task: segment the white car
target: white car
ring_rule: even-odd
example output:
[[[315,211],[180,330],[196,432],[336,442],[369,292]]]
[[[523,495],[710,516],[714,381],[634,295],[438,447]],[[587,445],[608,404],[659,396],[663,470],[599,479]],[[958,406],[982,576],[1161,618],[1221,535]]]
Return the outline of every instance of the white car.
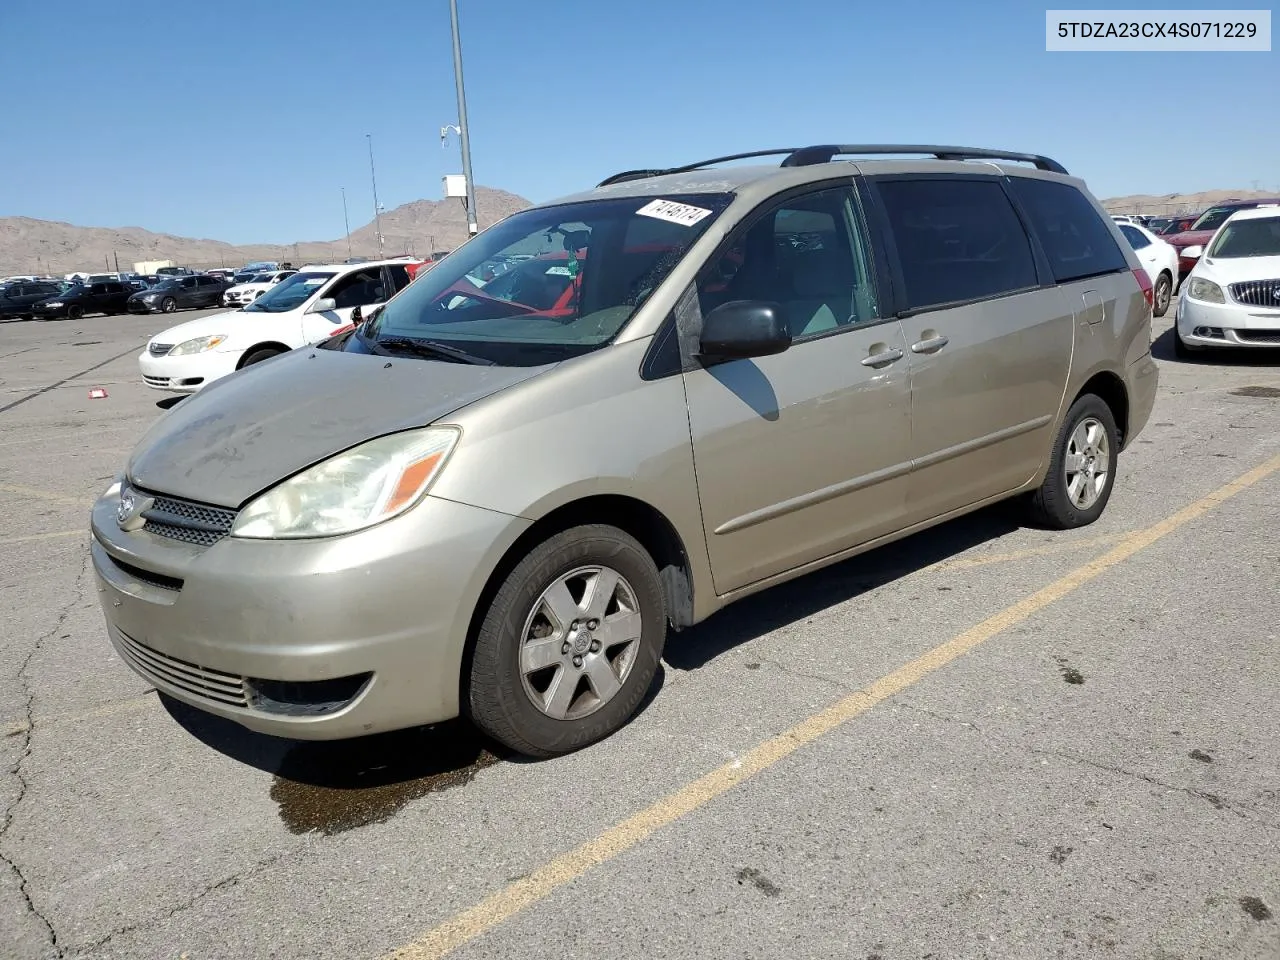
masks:
[[[277,270],[260,273],[253,276],[248,281],[233,286],[224,291],[222,301],[224,306],[231,307],[240,307],[252,302],[272,287],[287,278],[294,275],[297,271],[289,270]]]
[[[1137,255],[1153,286],[1153,313],[1155,317],[1163,317],[1168,310],[1178,274],[1178,252],[1174,247],[1144,227],[1134,223],[1118,223],[1117,226]]]
[[[387,260],[364,263],[308,266],[274,286],[243,309],[202,317],[174,327],[153,336],[138,359],[143,381],[152,388],[185,394],[192,394],[213,381],[252,364],[335,335],[350,325],[353,309],[383,303],[411,282],[404,260]]]
[[[1175,349],[1178,356],[1185,358],[1196,351],[1211,347],[1280,347],[1280,207],[1267,207],[1237,211],[1222,225],[1202,253],[1197,247],[1183,252],[1200,258],[1186,279],[1176,314]]]

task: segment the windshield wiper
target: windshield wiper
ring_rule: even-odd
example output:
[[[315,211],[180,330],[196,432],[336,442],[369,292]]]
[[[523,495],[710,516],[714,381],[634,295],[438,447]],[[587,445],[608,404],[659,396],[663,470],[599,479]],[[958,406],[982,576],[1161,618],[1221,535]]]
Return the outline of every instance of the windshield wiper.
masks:
[[[384,338],[373,341],[374,347],[395,348],[403,349],[424,357],[434,356],[458,362],[480,365],[494,365],[495,361],[431,340],[401,337],[403,338]]]

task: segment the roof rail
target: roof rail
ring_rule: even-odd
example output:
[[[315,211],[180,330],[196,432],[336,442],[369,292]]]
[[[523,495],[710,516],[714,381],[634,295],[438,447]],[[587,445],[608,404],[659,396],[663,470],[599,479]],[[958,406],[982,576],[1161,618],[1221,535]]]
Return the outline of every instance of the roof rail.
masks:
[[[625,171],[611,176],[600,182],[597,186],[601,187],[617,183],[669,174],[689,172],[704,167],[735,160],[781,155],[793,156],[800,148],[792,147],[757,151],[728,155],[681,166],[668,168]]]
[[[803,166],[831,162],[836,156],[853,155],[926,154],[944,160],[984,159],[989,160],[1008,160],[1032,163],[1037,169],[1066,174],[1067,170],[1055,160],[1041,155],[1008,151],[952,146],[928,145],[886,145],[864,144],[860,145],[825,145],[805,147],[795,151],[782,162],[783,167]]]
[[[911,154],[927,154],[943,160],[981,159],[986,160],[1008,160],[1032,163],[1038,169],[1067,175],[1067,170],[1055,160],[1042,155],[980,148],[931,145],[865,145],[823,145],[754,151],[723,156],[676,167],[624,171],[613,175],[598,183],[598,187],[662,175],[689,172],[716,164],[750,158],[785,155],[781,167],[797,167],[831,162],[836,156]]]

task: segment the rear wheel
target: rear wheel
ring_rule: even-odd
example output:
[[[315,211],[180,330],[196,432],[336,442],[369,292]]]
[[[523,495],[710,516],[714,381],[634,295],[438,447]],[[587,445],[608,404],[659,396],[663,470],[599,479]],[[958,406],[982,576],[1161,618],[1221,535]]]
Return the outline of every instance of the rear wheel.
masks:
[[[1162,317],[1167,313],[1172,297],[1173,283],[1171,275],[1167,272],[1162,272],[1157,279],[1153,294],[1154,303],[1153,308],[1154,317]]]
[[[1048,471],[1042,485],[1031,498],[1032,517],[1041,525],[1053,529],[1069,529],[1093,523],[1104,510],[1113,488],[1119,444],[1118,432],[1112,412],[1106,403],[1096,395],[1086,394],[1075,401],[1063,422],[1055,441]]]
[[[74,321],[82,318],[84,314],[83,307],[73,304],[67,308],[67,318]]]
[[[267,360],[280,354],[282,351],[274,348],[266,347],[255,350],[247,355],[240,366],[244,367]]]
[[[624,531],[605,525],[585,525],[561,532],[533,548],[510,572],[494,596],[478,632],[468,680],[467,714],[482,731],[514,750],[533,757],[549,757],[577,750],[616,732],[633,715],[652,683],[666,638],[665,598],[654,561],[640,544]]]

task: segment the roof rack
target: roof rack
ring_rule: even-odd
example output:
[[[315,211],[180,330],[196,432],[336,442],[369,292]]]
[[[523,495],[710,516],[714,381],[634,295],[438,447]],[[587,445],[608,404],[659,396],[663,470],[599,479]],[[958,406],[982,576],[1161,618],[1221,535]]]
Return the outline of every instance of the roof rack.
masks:
[[[755,151],[724,156],[677,167],[624,171],[599,182],[598,187],[662,175],[689,172],[716,164],[737,160],[786,154],[780,167],[796,167],[828,163],[838,156],[912,154],[926,154],[942,160],[963,160],[970,159],[1019,161],[1033,164],[1038,169],[1067,175],[1067,170],[1058,162],[1044,155],[978,148],[932,145],[824,145]]]

